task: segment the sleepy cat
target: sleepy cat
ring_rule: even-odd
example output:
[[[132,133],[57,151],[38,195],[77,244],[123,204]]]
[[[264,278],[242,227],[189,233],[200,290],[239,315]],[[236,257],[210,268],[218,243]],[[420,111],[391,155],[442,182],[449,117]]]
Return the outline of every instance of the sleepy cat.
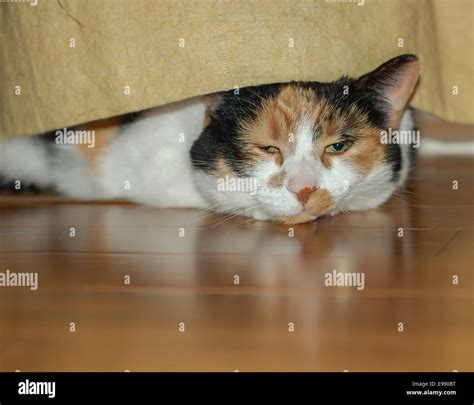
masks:
[[[66,135],[60,130],[46,136],[16,138],[1,142],[0,174],[7,180],[33,184],[41,188],[52,187],[62,194],[85,199],[124,199],[161,207],[210,208],[218,212],[241,214],[255,219],[291,223],[309,222],[321,216],[374,208],[383,203],[406,182],[414,153],[413,145],[381,142],[381,133],[390,130],[410,131],[414,129],[410,111],[406,106],[418,79],[420,64],[415,55],[402,55],[388,61],[373,71],[356,79],[344,77],[331,83],[307,82],[280,83],[248,87],[191,99],[144,111],[117,129],[117,134],[104,146],[95,148],[92,156],[76,145],[66,144]],[[79,127],[68,130],[80,131]]]

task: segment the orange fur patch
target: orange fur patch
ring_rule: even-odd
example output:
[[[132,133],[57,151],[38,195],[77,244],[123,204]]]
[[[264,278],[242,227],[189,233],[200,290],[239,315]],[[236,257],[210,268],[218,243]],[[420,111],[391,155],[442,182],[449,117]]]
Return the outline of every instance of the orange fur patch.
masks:
[[[216,162],[216,169],[213,173],[219,177],[220,177],[231,176],[229,177],[235,176],[235,174],[231,168],[226,162],[224,158],[220,157]]]
[[[302,189],[297,193],[297,197],[301,204],[305,205],[308,201],[310,197],[311,194],[317,190],[316,187],[306,187]]]
[[[75,145],[83,155],[92,160],[103,151],[104,147],[109,144],[118,132],[122,119],[121,115],[117,117],[112,117],[107,119],[96,121],[86,124],[80,126],[77,130],[84,131],[95,131],[95,144],[93,148],[89,148],[87,144],[81,144]]]
[[[380,131],[369,123],[367,116],[358,111],[356,107],[352,105],[351,109],[342,113],[333,111],[331,119],[329,119],[330,110],[329,108],[322,112],[319,118],[322,135],[316,140],[316,150],[326,168],[331,168],[332,164],[332,159],[347,159],[354,168],[363,174],[367,173],[378,165],[383,164],[385,157],[385,152],[386,146],[380,142]],[[324,153],[325,148],[330,145],[339,141],[339,136],[343,134],[348,121],[351,127],[362,134],[347,151],[341,154],[328,154]]]
[[[308,201],[305,206],[306,211],[313,215],[318,215],[328,210],[333,206],[335,202],[332,196],[328,190],[324,189],[319,189],[311,194]]]
[[[280,149],[283,159],[293,150],[295,143],[295,133],[300,122],[303,116],[313,117],[315,119],[322,106],[316,102],[314,91],[310,89],[306,89],[293,85],[288,85],[282,89],[280,93],[274,98],[269,99],[264,102],[254,119],[241,123],[241,130],[248,143],[260,146],[274,146]]]
[[[269,188],[279,188],[283,186],[286,175],[286,172],[283,170],[278,173],[270,178],[267,184]]]
[[[275,218],[274,220],[283,224],[289,225],[306,223],[312,221],[312,219],[311,215],[306,212],[293,216],[287,217],[283,217]]]
[[[386,145],[383,145],[380,141],[380,132],[374,129],[374,130],[367,134],[353,145],[353,149],[347,158],[351,161],[353,167],[354,167],[362,174],[368,173],[377,166],[384,164],[385,158]]]

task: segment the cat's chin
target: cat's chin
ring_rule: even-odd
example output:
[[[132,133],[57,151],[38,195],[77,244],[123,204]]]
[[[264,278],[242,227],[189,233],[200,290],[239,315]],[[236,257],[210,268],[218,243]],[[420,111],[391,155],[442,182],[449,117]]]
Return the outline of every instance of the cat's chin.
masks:
[[[316,215],[312,215],[306,212],[302,212],[302,213],[293,216],[272,218],[274,219],[271,219],[276,222],[278,222],[285,225],[290,225],[306,223],[311,222],[317,219],[319,217]]]
[[[268,221],[275,222],[286,225],[300,224],[304,223],[311,222],[317,219],[319,217],[316,215],[312,215],[306,212],[301,212],[300,214],[289,216],[271,216],[261,211],[256,211],[250,215],[253,219],[263,221]]]
[[[263,212],[254,212],[250,215],[253,219],[269,221],[279,223],[285,225],[293,225],[307,223],[312,222],[322,217],[333,216],[340,214],[342,211],[337,208],[332,208],[316,214],[310,213],[306,211],[303,211],[295,215],[279,216],[271,216]]]
[[[258,209],[251,212],[247,212],[245,215],[255,220],[264,221],[268,221],[277,223],[285,225],[290,225],[301,224],[315,221],[317,219],[324,216],[330,216],[335,215],[341,211],[333,209],[322,212],[315,214],[306,211],[302,211],[296,214],[292,215],[272,215],[262,210]]]

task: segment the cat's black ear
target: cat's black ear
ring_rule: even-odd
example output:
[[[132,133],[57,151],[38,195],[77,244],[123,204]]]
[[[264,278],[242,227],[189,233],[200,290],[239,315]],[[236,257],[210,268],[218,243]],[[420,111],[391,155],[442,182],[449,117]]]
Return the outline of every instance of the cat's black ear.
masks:
[[[214,116],[215,113],[219,105],[222,103],[223,99],[223,94],[225,93],[219,92],[221,93],[216,93],[207,95],[203,98],[205,106],[205,110],[204,127],[206,127]]]
[[[375,91],[376,97],[376,108],[380,108],[387,116],[386,124],[390,127],[398,127],[403,111],[416,85],[420,71],[420,63],[417,57],[411,54],[404,54],[391,59],[383,64],[373,71],[362,76],[356,81],[361,90],[368,89]]]

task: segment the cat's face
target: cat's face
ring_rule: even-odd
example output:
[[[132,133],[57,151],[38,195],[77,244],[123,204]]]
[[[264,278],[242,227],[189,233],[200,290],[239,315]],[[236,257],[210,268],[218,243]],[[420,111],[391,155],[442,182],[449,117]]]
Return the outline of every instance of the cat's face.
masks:
[[[401,172],[403,160],[400,145],[381,143],[381,130],[398,128],[407,101],[416,83],[420,65],[415,56],[404,55],[391,60],[372,72],[357,79],[343,78],[333,83],[300,82],[249,87],[220,94],[210,102],[207,125],[192,147],[191,156],[194,167],[197,186],[216,211],[246,215],[254,218],[289,223],[298,223],[311,221],[322,215],[332,215],[344,211],[368,209],[380,205],[391,195],[405,177]]]

